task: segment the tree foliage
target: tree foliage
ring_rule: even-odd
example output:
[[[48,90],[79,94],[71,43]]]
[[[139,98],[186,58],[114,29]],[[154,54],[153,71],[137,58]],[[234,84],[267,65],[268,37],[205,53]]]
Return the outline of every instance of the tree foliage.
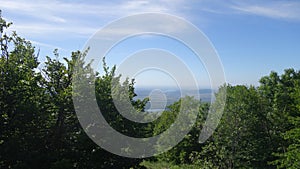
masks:
[[[199,168],[288,168],[296,169],[300,167],[300,72],[293,69],[286,69],[282,75],[272,72],[267,76],[261,78],[259,87],[240,85],[235,86],[227,85],[221,86],[219,90],[215,95],[216,100],[212,103],[199,102],[192,97],[185,97],[175,102],[154,121],[150,123],[137,123],[126,118],[119,112],[113,97],[118,99],[120,105],[125,104],[129,101],[132,107],[125,110],[140,118],[150,118],[151,115],[143,113],[148,99],[136,100],[135,95],[134,80],[127,79],[121,82],[121,76],[116,75],[116,66],[110,68],[103,59],[104,74],[100,74],[92,70],[89,63],[84,63],[84,58],[88,52],[72,52],[70,57],[61,57],[56,49],[52,56],[48,56],[43,68],[38,70],[40,65],[38,61],[39,53],[30,42],[18,36],[15,32],[7,33],[7,29],[11,24],[0,17],[1,48],[0,67],[0,168],[19,168],[23,169],[46,168],[58,169],[63,168],[76,168],[80,169],[91,168]],[[192,118],[191,112],[197,112],[198,117],[193,127],[180,143],[168,151],[152,158],[142,159],[125,158],[110,153],[95,144],[87,135],[79,122],[72,99],[74,95],[83,101],[87,98],[81,93],[74,93],[74,88],[83,85],[85,76],[89,76],[95,84],[95,93],[98,105],[107,122],[116,130],[128,136],[141,138],[157,135],[167,130],[178,117],[180,111],[186,112],[186,119]],[[227,94],[224,112],[217,129],[209,140],[202,144],[198,142],[199,134],[207,117],[208,113],[213,113],[223,106],[225,89]],[[158,143],[174,140],[175,136],[159,138]],[[185,130],[184,126],[178,126],[174,129],[178,131]],[[74,78],[79,78],[77,85],[72,84]],[[191,106],[186,109],[181,109],[182,104]],[[74,70],[76,65],[83,68]]]

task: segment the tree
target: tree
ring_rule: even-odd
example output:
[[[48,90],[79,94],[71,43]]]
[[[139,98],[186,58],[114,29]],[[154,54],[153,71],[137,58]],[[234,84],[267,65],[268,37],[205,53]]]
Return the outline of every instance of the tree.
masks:
[[[190,157],[193,152],[197,151],[201,151],[202,145],[198,142],[199,134],[201,131],[204,120],[208,112],[209,107],[208,103],[200,103],[194,97],[187,96],[183,98],[169,106],[169,110],[164,111],[158,119],[154,124],[153,135],[157,135],[163,132],[172,126],[176,118],[178,118],[178,113],[181,111],[187,111],[181,113],[186,113],[191,114],[192,110],[197,112],[197,118],[196,122],[189,133],[181,140],[179,144],[178,144],[170,150],[157,156],[156,159],[159,161],[164,161],[174,165],[177,164],[188,164],[192,163]],[[157,141],[161,141],[165,139],[168,141],[173,138],[161,138]],[[188,109],[185,108],[181,109],[181,106],[186,106]],[[179,131],[183,129],[181,128],[175,129]],[[187,105],[192,105],[188,107]]]
[[[272,71],[268,76],[262,77],[258,87],[240,85],[236,86],[227,85],[221,86],[216,95],[216,100],[211,104],[200,102],[192,97],[182,98],[173,104],[154,121],[150,123],[137,123],[123,116],[118,108],[118,104],[125,105],[122,110],[130,113],[141,120],[146,120],[154,115],[143,112],[148,99],[140,100],[135,100],[134,80],[127,79],[121,82],[121,76],[116,74],[116,66],[110,67],[106,65],[104,57],[103,62],[104,74],[100,75],[91,68],[90,63],[85,63],[84,59],[88,51],[82,52],[78,51],[72,52],[70,57],[59,58],[58,50],[54,50],[54,56],[48,57],[42,70],[38,69],[38,53],[30,42],[18,36],[15,32],[7,33],[7,29],[11,23],[7,23],[0,15],[0,44],[1,48],[0,67],[0,168],[20,168],[24,169],[47,168],[55,169],[68,168],[144,168],[240,168],[300,168],[300,72],[293,69],[286,69],[282,75]],[[198,115],[196,122],[187,135],[174,147],[168,151],[157,156],[146,160],[121,157],[113,154],[101,148],[88,137],[89,131],[88,126],[96,130],[101,129],[102,125],[91,120],[83,128],[79,122],[83,118],[74,111],[79,108],[89,111],[89,104],[77,105],[72,103],[76,100],[80,102],[95,101],[102,114],[109,125],[119,132],[129,136],[142,138],[157,135],[172,127],[171,133],[185,131],[190,126],[182,125],[172,126],[177,118],[186,122],[193,122],[194,117]],[[198,143],[198,137],[204,121],[208,116],[222,108],[225,104],[224,112],[217,129],[207,142],[202,144]],[[173,134],[166,137],[159,137],[156,147],[158,151],[167,147],[169,142],[175,142],[177,135]],[[92,91],[86,93],[74,90],[85,86]],[[130,152],[131,148],[128,143],[124,150]],[[226,105],[224,101],[224,90],[227,94]],[[91,98],[89,94],[95,95],[97,98]],[[108,138],[108,142],[117,138]],[[93,119],[93,116],[87,118]]]
[[[10,35],[5,32],[11,23],[8,23],[0,17],[0,29],[1,37],[0,41],[1,45],[0,72],[0,143],[0,168],[29,168],[29,163],[33,163],[34,160],[38,158],[38,149],[42,147],[43,139],[42,133],[40,129],[43,128],[44,121],[44,117],[40,110],[40,106],[42,97],[38,94],[44,92],[40,85],[41,76],[39,72],[35,71],[39,64],[35,52],[35,50],[31,43],[20,37],[14,32]]]
[[[226,88],[226,103],[223,115],[219,125],[216,131],[200,153],[198,158],[198,162],[196,161],[199,165],[206,165],[213,166],[216,168],[267,168],[267,159],[271,154],[268,145],[269,139],[267,132],[268,126],[268,122],[266,119],[266,111],[264,108],[264,101],[254,87],[238,86],[222,86]],[[214,104],[218,104],[218,93]]]
[[[271,164],[277,164],[278,168],[300,168],[300,150],[299,152],[300,144],[300,105],[300,72],[292,69],[286,69],[284,73],[279,77],[278,75],[276,87],[270,89],[276,97],[270,104],[272,105],[272,112],[273,114],[272,119],[274,122],[275,126],[273,129],[277,134],[279,129],[278,139],[280,144],[277,144],[277,149],[275,149],[274,154],[277,158]]]
[[[86,54],[78,51],[72,53],[70,59],[64,58],[65,64],[60,61],[59,55],[57,50],[54,51],[54,58],[48,57],[42,70],[37,69],[39,63],[34,48],[29,41],[19,37],[14,31],[12,35],[5,34],[6,28],[10,25],[1,18],[1,50],[2,54],[0,60],[0,158],[0,168],[91,168],[128,168],[132,166],[138,165],[141,160],[124,158],[110,153],[102,149],[89,138],[81,127],[75,113],[72,96],[78,94],[72,92],[73,87],[72,80],[76,72],[76,77],[88,75],[95,78],[96,91],[100,106],[105,108],[103,112],[106,117],[111,117],[110,124],[125,133],[135,133],[139,135],[150,133],[145,129],[149,126],[143,126],[145,131],[141,130],[141,125],[132,123],[124,128],[124,124],[128,125],[125,120],[116,110],[111,99],[112,89],[110,84],[113,79],[122,96],[124,89],[128,91],[130,99],[135,108],[142,111],[147,100],[132,100],[135,95],[134,90],[134,81],[127,80],[121,84],[120,80],[120,76],[114,77],[115,66],[112,70],[105,64],[104,69],[106,73],[102,76],[97,73],[93,73],[89,65],[84,63],[84,58]],[[85,65],[79,72],[74,70],[74,64]],[[108,103],[103,106],[102,103]]]

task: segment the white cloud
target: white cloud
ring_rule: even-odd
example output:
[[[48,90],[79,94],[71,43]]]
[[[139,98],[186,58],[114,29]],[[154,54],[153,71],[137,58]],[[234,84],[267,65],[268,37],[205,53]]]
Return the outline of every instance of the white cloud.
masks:
[[[37,18],[43,19],[47,21],[60,22],[66,22],[64,17],[76,19],[76,17],[80,17],[80,15],[90,15],[109,18],[110,17],[119,17],[137,13],[146,12],[159,12],[178,13],[178,9],[183,8],[183,1],[179,0],[175,0],[171,2],[164,0],[158,0],[152,1],[148,0],[140,1],[119,1],[105,2],[101,1],[101,4],[97,3],[92,4],[71,2],[67,2],[55,0],[51,1],[42,1],[30,0],[26,1],[22,0],[8,1],[10,0],[5,0],[1,2],[0,7],[1,9],[6,10],[18,11],[18,13],[22,13]]]
[[[37,47],[45,47],[52,50],[54,49],[65,50],[63,48],[53,45],[40,42],[32,40],[29,40],[31,43]]]
[[[89,36],[94,33],[98,29],[83,26],[65,25],[50,24],[40,23],[25,23],[21,24],[14,24],[11,26],[11,30],[17,30],[19,33],[24,34],[28,34],[32,36],[40,36],[49,34],[58,35],[73,35],[75,34],[77,36]]]
[[[231,6],[231,8],[240,12],[250,14],[267,17],[277,19],[294,20],[299,21],[300,19],[300,2],[296,2],[278,1],[276,2],[272,1],[271,3],[267,3],[261,4],[263,3],[257,4],[259,3],[253,4],[238,4]]]
[[[67,21],[63,18],[56,15],[58,14],[55,14],[55,9],[54,4],[41,3],[40,1],[35,2],[33,1],[20,1],[22,0],[12,1],[5,0],[1,2],[0,7],[5,12],[6,10],[11,11],[16,11],[24,16],[31,16],[35,18],[40,19],[47,21],[54,22],[63,23]]]
[[[121,17],[139,13],[152,12],[157,12],[168,13],[184,17],[184,13],[181,12],[182,8],[187,5],[185,1],[181,0],[144,0],[138,1],[134,0],[124,1],[119,0],[117,1],[96,1],[92,2],[80,1],[74,1],[54,0],[50,1],[42,0],[1,0],[0,7],[7,21],[11,21],[14,23],[9,30],[15,30],[23,37],[36,40],[32,43],[39,47],[50,49],[53,48],[61,48],[57,46],[65,48],[64,44],[59,43],[56,45],[51,45],[57,43],[57,39],[80,38],[80,39],[89,37],[106,24]],[[110,35],[123,34],[130,30],[125,29],[121,30],[117,29],[118,30],[111,30]],[[174,26],[168,29],[176,29]]]
[[[47,34],[47,36],[51,36],[53,34],[64,34],[66,37],[70,32],[74,36],[84,36],[88,37],[106,23],[120,17],[143,12],[160,12],[183,15],[178,11],[184,6],[184,1],[180,0],[156,0],[152,1],[148,0],[140,1],[117,1],[92,3],[88,3],[69,1],[69,2],[57,0],[50,1],[34,0],[16,0],[12,1],[8,0],[2,0],[0,7],[3,11],[5,16],[5,11],[7,11],[18,15],[20,17],[13,18],[9,18],[15,23],[12,28],[23,35],[28,36],[35,36],[35,37]]]

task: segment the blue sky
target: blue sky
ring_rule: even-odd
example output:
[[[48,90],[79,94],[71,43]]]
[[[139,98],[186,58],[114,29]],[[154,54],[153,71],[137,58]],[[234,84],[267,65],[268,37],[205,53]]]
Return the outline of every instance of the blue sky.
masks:
[[[40,51],[40,61],[44,60],[46,55],[52,56],[52,51],[57,47],[62,56],[69,56],[71,51],[81,50],[88,39],[99,29],[109,23],[121,17],[144,12],[158,12],[171,14],[184,18],[198,27],[210,40],[216,49],[223,64],[227,82],[233,84],[246,84],[258,85],[258,81],[262,76],[267,75],[273,70],[280,73],[287,68],[300,69],[300,1],[294,0],[277,1],[243,0],[234,1],[202,0],[193,0],[189,1],[179,0],[158,0],[126,1],[96,1],[56,0],[50,1],[28,0],[1,0],[0,8],[5,19],[14,23],[10,30],[16,30],[18,34],[32,42]],[[185,60],[198,79],[201,88],[209,86],[208,77],[202,65],[191,60],[187,56],[194,54],[174,40],[163,37],[144,36],[131,38],[115,47],[107,57],[109,64],[117,64],[132,52],[146,48],[160,48],[170,51]],[[160,72],[146,72],[136,77],[138,86],[174,83],[171,78]]]

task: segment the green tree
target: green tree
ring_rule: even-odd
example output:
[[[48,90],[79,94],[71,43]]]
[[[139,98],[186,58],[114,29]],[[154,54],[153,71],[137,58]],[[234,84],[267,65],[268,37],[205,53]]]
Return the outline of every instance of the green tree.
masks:
[[[43,146],[43,139],[44,139],[41,128],[44,128],[44,116],[40,108],[41,100],[43,99],[39,93],[43,93],[43,90],[40,85],[42,77],[36,70],[37,66],[39,65],[35,51],[35,50],[31,43],[20,37],[14,32],[10,35],[5,32],[9,25],[1,16],[0,18],[0,29],[1,37],[0,41],[1,45],[0,72],[0,152],[0,168],[29,168],[29,165],[39,158],[38,150]]]
[[[200,131],[201,131],[204,120],[208,112],[209,107],[209,103],[201,103],[200,105],[198,101],[192,97],[187,96],[183,98],[169,106],[169,110],[163,112],[154,125],[154,135],[157,135],[163,132],[172,126],[176,118],[178,118],[178,112],[183,111],[182,113],[186,113],[191,114],[192,110],[197,112],[197,118],[196,122],[189,133],[184,137],[182,141],[177,145],[170,150],[156,157],[157,161],[163,161],[167,162],[171,164],[188,164],[192,162],[190,158],[191,154],[196,151],[201,151],[201,145],[198,140]],[[173,138],[161,138],[158,141],[165,139],[168,141]],[[182,109],[181,110],[181,106],[188,107],[188,110]],[[183,129],[182,128],[178,129],[174,129],[179,131]],[[192,105],[188,106],[187,105]]]
[[[195,162],[200,165],[205,165],[215,168],[267,168],[267,160],[266,160],[271,153],[268,146],[269,138],[267,133],[268,125],[266,118],[266,111],[264,108],[264,101],[254,87],[238,86],[229,86],[222,86],[226,88],[226,92],[227,98],[223,116],[217,129],[203,149],[203,151],[199,153],[198,158],[199,160]],[[214,104],[219,104],[218,99],[218,93]]]
[[[105,109],[103,112],[112,126],[125,133],[135,133],[140,136],[151,133],[146,130],[148,126],[132,123],[132,121],[130,126],[123,117],[117,112],[110,95],[113,90],[121,95],[128,90],[130,100],[136,109],[143,111],[143,108],[148,100],[133,100],[135,95],[134,90],[134,81],[127,80],[121,84],[119,75],[115,77],[115,66],[111,69],[105,64],[104,68],[105,73],[102,77],[97,73],[93,73],[89,65],[84,63],[84,58],[86,54],[78,51],[72,53],[70,59],[64,58],[64,64],[61,60],[57,50],[54,51],[54,57],[48,57],[43,70],[38,70],[38,56],[30,42],[20,37],[14,32],[10,35],[5,33],[6,28],[10,25],[1,18],[1,47],[0,70],[0,168],[93,168],[128,168],[139,164],[140,159],[129,159],[114,155],[102,149],[89,138],[82,129],[76,116],[71,96],[79,93],[72,93],[73,87],[72,81],[75,72],[77,78],[81,76],[82,79],[86,74],[95,78],[96,93],[100,108]],[[79,72],[74,70],[75,63],[77,66],[84,65]],[[116,85],[117,91],[110,86],[112,80]]]
[[[274,128],[271,129],[276,131],[273,132],[277,134],[278,141],[277,148],[274,150],[274,154],[277,158],[271,164],[277,164],[278,168],[300,168],[300,150],[299,152],[300,144],[300,108],[300,72],[293,69],[286,69],[283,75],[277,77],[277,83],[274,88],[270,89],[274,94],[276,96],[274,100],[269,103],[272,105],[272,119],[274,122]]]

